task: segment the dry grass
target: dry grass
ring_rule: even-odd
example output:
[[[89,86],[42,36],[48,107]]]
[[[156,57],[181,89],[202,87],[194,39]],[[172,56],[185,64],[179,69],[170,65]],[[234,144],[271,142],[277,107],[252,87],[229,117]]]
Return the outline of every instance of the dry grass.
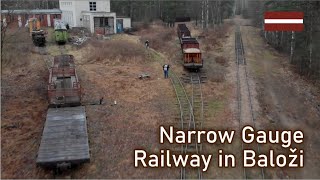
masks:
[[[5,44],[2,62],[1,83],[1,136],[1,155],[2,159],[1,178],[33,178],[38,174],[43,170],[35,168],[35,159],[40,141],[47,105],[45,85],[46,84],[47,70],[43,61],[38,54],[32,53],[34,47],[28,33],[17,33]],[[48,178],[46,175],[41,177]]]
[[[162,78],[162,67],[155,61],[150,61],[148,52],[139,41],[140,37],[121,35],[108,41],[90,41],[81,48],[67,48],[68,53],[75,55],[77,66],[77,71],[83,90],[83,102],[96,102],[100,97],[104,97],[104,104],[100,106],[86,106],[91,156],[91,162],[72,169],[69,178],[162,178],[166,179],[178,177],[179,171],[172,171],[172,169],[156,169],[134,168],[132,155],[135,148],[142,148],[154,153],[164,147],[158,143],[157,130],[160,124],[167,124],[171,122],[171,118],[164,118],[163,114],[169,117],[176,112],[171,107],[175,104],[174,92],[169,81]],[[30,52],[34,47],[30,39],[30,49],[23,49],[20,53],[18,50],[19,46],[7,50],[11,60],[4,73],[2,72],[2,109],[1,120],[2,158],[1,177],[6,178],[53,178],[52,170],[37,167],[35,163],[47,110],[46,85],[48,73],[43,59],[45,56]],[[52,55],[59,52],[57,45],[53,44],[48,47],[48,52]],[[139,80],[138,75],[143,72],[148,72],[151,77],[147,80]],[[116,106],[111,106],[114,100],[118,100]]]
[[[2,66],[8,68],[16,67],[17,66],[24,66],[30,62],[28,61],[31,61],[29,53],[34,49],[29,45],[25,43],[17,44],[13,44],[9,43],[11,44],[6,44],[6,48],[5,46],[3,50],[2,61]],[[10,53],[11,51],[16,52],[14,53]]]
[[[225,57],[221,56],[219,56],[215,58],[215,62],[223,66],[227,67],[228,65],[228,63]]]
[[[210,80],[213,82],[224,82],[225,80],[225,76],[226,72],[225,68],[224,68],[220,66],[215,66],[214,69],[214,71],[208,72],[209,76],[211,76]]]
[[[150,43],[150,47],[154,49],[163,53],[166,53],[171,54],[177,51],[178,46],[176,45],[174,41],[176,37],[175,30],[175,28],[170,28],[160,25],[160,23],[157,23],[147,28],[145,28],[135,33],[137,35],[141,36],[140,41],[142,45],[148,39]]]
[[[23,30],[23,29],[18,30],[14,29],[10,29],[6,34],[3,46],[3,51],[1,56],[2,58],[1,62],[3,68],[10,68],[18,66],[25,66],[31,60],[30,57],[30,51],[32,51],[34,46],[28,32]]]
[[[100,41],[93,40],[90,44],[91,45],[89,54],[87,54],[86,60],[90,63],[96,63],[94,62],[112,65],[136,64],[140,64],[148,61],[149,59],[147,52],[146,52],[141,44],[137,44],[129,41],[122,40]]]
[[[226,37],[226,32],[229,32],[231,27],[231,25],[229,24],[226,24],[219,26],[213,29],[209,29],[201,33],[200,32],[200,36],[206,37],[202,40],[202,42],[206,51],[210,51],[213,48],[218,49],[216,48],[220,48],[223,46],[223,42],[225,35]]]
[[[141,38],[141,41],[144,42],[149,39],[150,45],[153,49],[160,50],[165,50],[166,46],[165,44],[170,41],[174,38],[174,34],[171,30],[170,32],[171,28],[170,30],[165,30],[156,32],[153,34],[148,34]]]

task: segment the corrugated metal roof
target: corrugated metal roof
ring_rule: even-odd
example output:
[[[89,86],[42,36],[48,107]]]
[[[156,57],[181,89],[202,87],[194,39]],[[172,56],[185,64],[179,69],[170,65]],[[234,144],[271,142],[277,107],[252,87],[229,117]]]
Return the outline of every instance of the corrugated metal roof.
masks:
[[[17,14],[60,14],[63,12],[59,9],[31,9],[33,10],[10,10],[10,12],[12,11],[12,13]],[[1,10],[1,13],[8,13],[8,10]]]

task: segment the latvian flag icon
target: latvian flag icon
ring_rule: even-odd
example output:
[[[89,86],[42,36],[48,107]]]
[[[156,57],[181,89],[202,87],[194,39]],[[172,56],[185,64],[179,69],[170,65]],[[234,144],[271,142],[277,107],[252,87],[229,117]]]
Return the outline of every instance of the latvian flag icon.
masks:
[[[264,17],[264,27],[265,31],[303,31],[304,27],[303,22],[303,16],[304,16],[303,12],[292,12],[278,11],[274,11],[272,12],[265,12]]]

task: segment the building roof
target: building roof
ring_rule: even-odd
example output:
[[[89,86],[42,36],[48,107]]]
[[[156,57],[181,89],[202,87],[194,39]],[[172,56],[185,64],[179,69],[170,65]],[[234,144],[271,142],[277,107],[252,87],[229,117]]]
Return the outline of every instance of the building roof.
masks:
[[[186,53],[200,53],[201,52],[200,49],[194,48],[186,48],[188,49],[183,49],[183,52]]]
[[[60,14],[63,12],[59,9],[34,9],[30,10],[26,9],[25,10],[10,10],[10,12],[12,11],[12,13],[17,14]],[[8,10],[1,10],[1,13],[8,13]]]

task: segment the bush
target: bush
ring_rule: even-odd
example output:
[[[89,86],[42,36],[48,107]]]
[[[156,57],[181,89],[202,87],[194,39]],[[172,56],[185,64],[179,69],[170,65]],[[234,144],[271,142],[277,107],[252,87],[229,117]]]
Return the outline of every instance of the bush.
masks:
[[[227,66],[227,62],[225,58],[226,57],[220,56],[219,56],[215,58],[216,63],[217,63],[223,66]]]
[[[148,58],[147,54],[145,51],[143,46],[132,42],[126,41],[117,40],[105,41],[98,41],[96,40],[91,42],[92,48],[92,50],[87,59],[88,59],[89,62],[103,62],[109,64],[133,64],[145,62],[149,59]]]

